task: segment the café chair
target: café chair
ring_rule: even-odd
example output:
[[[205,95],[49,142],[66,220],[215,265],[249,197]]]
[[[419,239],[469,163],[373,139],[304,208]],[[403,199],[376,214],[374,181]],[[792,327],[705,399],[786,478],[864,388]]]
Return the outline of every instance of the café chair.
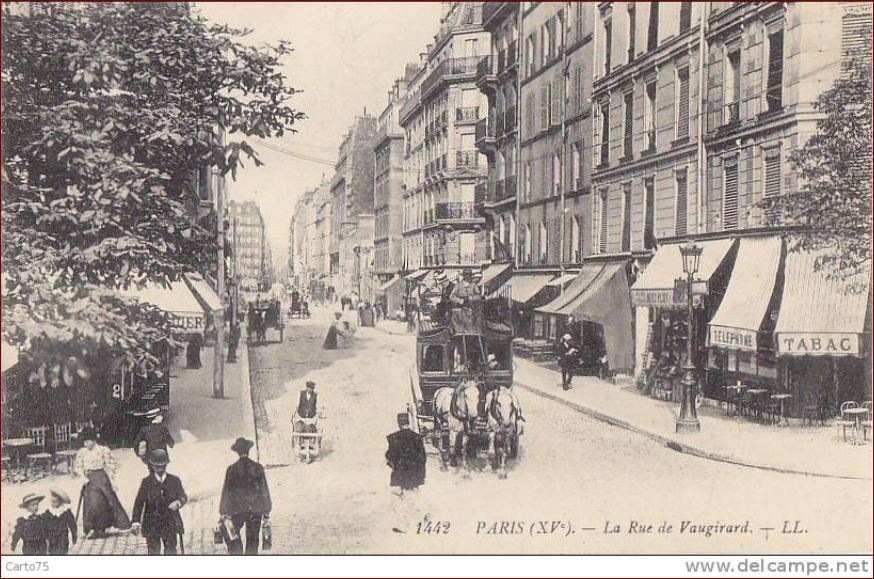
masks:
[[[848,417],[845,413],[848,409],[858,408],[858,404],[853,401],[845,401],[840,406],[840,413],[835,422],[839,432],[843,432],[843,438],[844,442],[847,442],[846,432],[849,427],[853,432],[853,443],[855,443],[855,438],[856,420],[852,417]]]
[[[64,463],[66,472],[72,474],[73,470],[73,464],[77,451],[72,448],[72,424],[68,422],[64,424],[56,424],[54,429],[56,448],[51,469],[55,470],[59,463]]]
[[[37,448],[39,452],[29,453],[25,456],[25,477],[32,473],[35,467],[41,467],[42,474],[47,474],[51,472],[53,461],[53,455],[46,449],[48,428],[46,425],[39,427],[34,427],[25,429],[25,437],[30,438],[34,441],[33,446]]]

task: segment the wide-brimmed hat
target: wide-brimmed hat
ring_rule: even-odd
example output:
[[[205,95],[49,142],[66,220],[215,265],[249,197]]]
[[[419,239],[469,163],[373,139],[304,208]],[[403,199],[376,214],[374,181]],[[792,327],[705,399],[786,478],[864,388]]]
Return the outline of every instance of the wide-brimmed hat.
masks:
[[[90,440],[97,441],[98,437],[97,431],[93,428],[89,427],[86,427],[81,430],[79,434],[79,438],[81,441]]]
[[[55,488],[50,489],[50,494],[54,496],[59,498],[63,503],[70,504],[71,502],[69,495],[62,490]]]
[[[21,502],[19,505],[20,508],[25,508],[30,503],[36,501],[38,502],[45,498],[45,495],[34,493],[28,493],[23,497]]]
[[[563,337],[564,340],[568,340],[572,339],[572,336],[569,334],[564,334]]]
[[[243,437],[238,437],[231,447],[231,450],[237,453],[246,453],[254,446],[254,442]]]
[[[150,465],[155,466],[163,466],[168,465],[170,461],[169,456],[166,450],[162,449],[153,449],[149,454],[147,460]]]

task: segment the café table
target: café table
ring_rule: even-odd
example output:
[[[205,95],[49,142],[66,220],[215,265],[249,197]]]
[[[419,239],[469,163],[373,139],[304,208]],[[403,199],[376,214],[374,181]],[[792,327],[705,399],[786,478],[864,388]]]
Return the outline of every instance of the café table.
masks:
[[[760,398],[768,394],[769,390],[762,388],[752,388],[747,390],[747,394],[751,397],[751,402],[756,401]],[[762,415],[762,410],[761,405],[755,403],[754,407],[756,418],[761,421]]]
[[[14,461],[16,471],[21,471],[22,466],[21,453],[28,447],[34,444],[34,439],[26,437],[22,437],[18,438],[14,438],[4,439],[2,442],[2,446],[10,448],[15,460]]]
[[[785,415],[785,409],[784,405],[786,400],[793,398],[793,394],[783,393],[779,393],[771,395],[771,400],[779,401],[780,407],[780,422],[777,424],[780,426],[788,426],[788,421]]]
[[[857,442],[857,433],[862,430],[862,419],[869,414],[869,409],[862,407],[856,407],[843,410],[842,414],[852,417],[854,421],[854,427],[853,444],[861,444]]]
[[[750,385],[739,383],[726,386],[726,390],[735,392],[735,409],[734,416],[742,415],[743,401],[744,390],[748,389]]]

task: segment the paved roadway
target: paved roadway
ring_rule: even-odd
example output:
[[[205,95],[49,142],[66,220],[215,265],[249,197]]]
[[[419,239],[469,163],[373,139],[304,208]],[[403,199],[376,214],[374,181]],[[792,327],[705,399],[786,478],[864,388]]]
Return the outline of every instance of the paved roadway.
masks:
[[[268,473],[274,501],[275,553],[717,553],[865,552],[871,549],[871,483],[790,475],[713,462],[683,455],[642,437],[600,422],[522,389],[518,392],[528,421],[519,461],[511,466],[508,480],[500,480],[490,469],[441,472],[436,454],[429,458],[427,481],[420,494],[421,520],[449,522],[448,533],[392,534],[393,519],[388,489],[389,472],[384,463],[385,437],[394,427],[395,416],[409,400],[409,365],[413,359],[414,338],[362,327],[350,348],[329,353],[320,348],[328,317],[320,311],[312,321],[293,321],[284,343],[253,348],[251,358],[256,417],[263,461],[271,466]],[[288,449],[289,420],[299,392],[308,378],[317,381],[326,416],[325,455],[309,466],[296,461]]]

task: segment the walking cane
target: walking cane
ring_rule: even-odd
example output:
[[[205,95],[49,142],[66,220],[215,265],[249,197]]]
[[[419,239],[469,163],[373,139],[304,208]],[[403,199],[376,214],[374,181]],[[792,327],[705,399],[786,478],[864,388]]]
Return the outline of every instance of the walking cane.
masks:
[[[84,495],[84,484],[81,490],[80,489],[80,494],[77,506],[75,520],[77,527],[81,508],[83,503]]]
[[[179,537],[179,541],[180,553],[181,555],[185,555],[184,538],[184,532],[180,530],[178,533]]]

